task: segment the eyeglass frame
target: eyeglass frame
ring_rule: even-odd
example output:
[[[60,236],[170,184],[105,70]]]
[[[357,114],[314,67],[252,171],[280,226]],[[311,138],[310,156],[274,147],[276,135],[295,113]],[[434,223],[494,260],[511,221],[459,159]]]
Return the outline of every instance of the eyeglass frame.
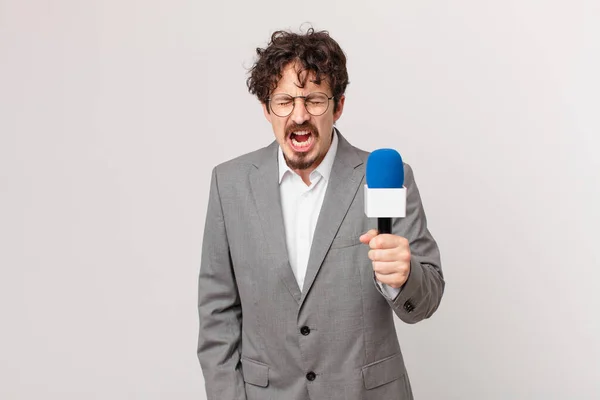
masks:
[[[323,92],[312,92],[305,96],[292,96],[286,93],[278,93],[274,95],[285,95],[291,98],[293,106],[290,112],[286,115],[280,115],[275,112],[272,107],[271,103],[272,97],[267,98],[267,102],[269,103],[269,108],[273,113],[275,115],[279,117],[287,117],[292,114],[295,108],[296,101],[297,97],[303,99],[303,104],[307,112],[311,115],[316,117],[323,115],[328,111],[329,107],[329,101],[336,98],[333,96],[329,96]],[[327,99],[327,106],[323,113],[316,115],[311,113],[306,106],[306,98],[314,94],[320,94],[324,95]]]

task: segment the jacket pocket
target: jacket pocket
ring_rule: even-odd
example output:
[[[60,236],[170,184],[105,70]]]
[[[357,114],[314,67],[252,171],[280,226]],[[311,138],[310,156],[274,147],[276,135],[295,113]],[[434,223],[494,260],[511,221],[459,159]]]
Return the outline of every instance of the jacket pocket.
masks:
[[[343,237],[335,237],[332,243],[331,248],[331,249],[348,247],[356,245],[361,244],[360,239],[360,235],[355,235],[357,236]]]
[[[269,367],[265,364],[244,357],[241,359],[242,367],[242,371],[244,382],[254,385],[262,387],[268,387],[268,373]]]
[[[362,372],[364,383],[366,389],[372,389],[400,378],[405,375],[406,372],[401,352],[391,356],[367,365],[362,368]]]

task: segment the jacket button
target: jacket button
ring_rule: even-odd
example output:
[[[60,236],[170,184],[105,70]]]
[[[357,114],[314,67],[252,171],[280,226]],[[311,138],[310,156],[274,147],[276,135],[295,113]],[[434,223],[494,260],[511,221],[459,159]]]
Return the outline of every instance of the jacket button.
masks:
[[[412,313],[410,312],[414,311],[415,306],[409,300],[404,303],[403,307],[408,313]]]
[[[309,327],[305,326],[301,327],[300,331],[302,335],[306,336],[310,334],[310,330],[311,331]]]
[[[306,375],[306,379],[309,381],[314,381],[316,379],[316,375],[315,373],[311,371],[312,372],[307,373]]]

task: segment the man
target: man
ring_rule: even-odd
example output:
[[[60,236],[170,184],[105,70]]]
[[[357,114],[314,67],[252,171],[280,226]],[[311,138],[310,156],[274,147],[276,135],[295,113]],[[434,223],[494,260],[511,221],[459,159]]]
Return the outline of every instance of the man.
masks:
[[[343,113],[348,78],[345,55],[337,43],[325,32],[311,30],[304,34],[275,32],[267,48],[257,49],[258,59],[247,82],[250,91],[261,101],[264,114],[272,126],[276,140],[269,146],[219,165],[213,170],[199,276],[199,306],[200,329],[198,355],[203,370],[208,400],[326,400],[412,399],[412,392],[394,326],[392,310],[404,322],[415,323],[432,315],[441,301],[444,285],[438,248],[427,228],[425,216],[410,166],[405,165],[405,185],[407,189],[407,216],[393,221],[393,234],[377,234],[376,221],[365,218],[363,192],[365,165],[368,153],[351,146],[333,125]]]

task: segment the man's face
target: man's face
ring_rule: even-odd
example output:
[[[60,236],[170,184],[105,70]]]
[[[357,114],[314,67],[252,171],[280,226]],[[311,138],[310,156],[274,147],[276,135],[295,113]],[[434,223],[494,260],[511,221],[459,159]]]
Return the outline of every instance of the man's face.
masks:
[[[293,110],[290,115],[283,117],[278,116],[268,110],[269,104],[263,104],[263,109],[265,116],[272,126],[276,139],[282,150],[288,165],[293,170],[314,170],[324,158],[331,144],[332,139],[333,125],[341,116],[345,99],[343,95],[339,100],[337,108],[334,114],[334,99],[329,100],[327,111],[323,114],[318,116],[311,115],[307,110],[303,99],[295,99]],[[331,90],[328,84],[324,81],[317,85],[311,81],[314,75],[310,73],[305,85],[301,89],[294,62],[290,64],[283,69],[282,77],[270,97],[280,94],[287,94],[291,96],[306,96],[312,93],[319,92],[325,93],[328,98],[332,96]]]

